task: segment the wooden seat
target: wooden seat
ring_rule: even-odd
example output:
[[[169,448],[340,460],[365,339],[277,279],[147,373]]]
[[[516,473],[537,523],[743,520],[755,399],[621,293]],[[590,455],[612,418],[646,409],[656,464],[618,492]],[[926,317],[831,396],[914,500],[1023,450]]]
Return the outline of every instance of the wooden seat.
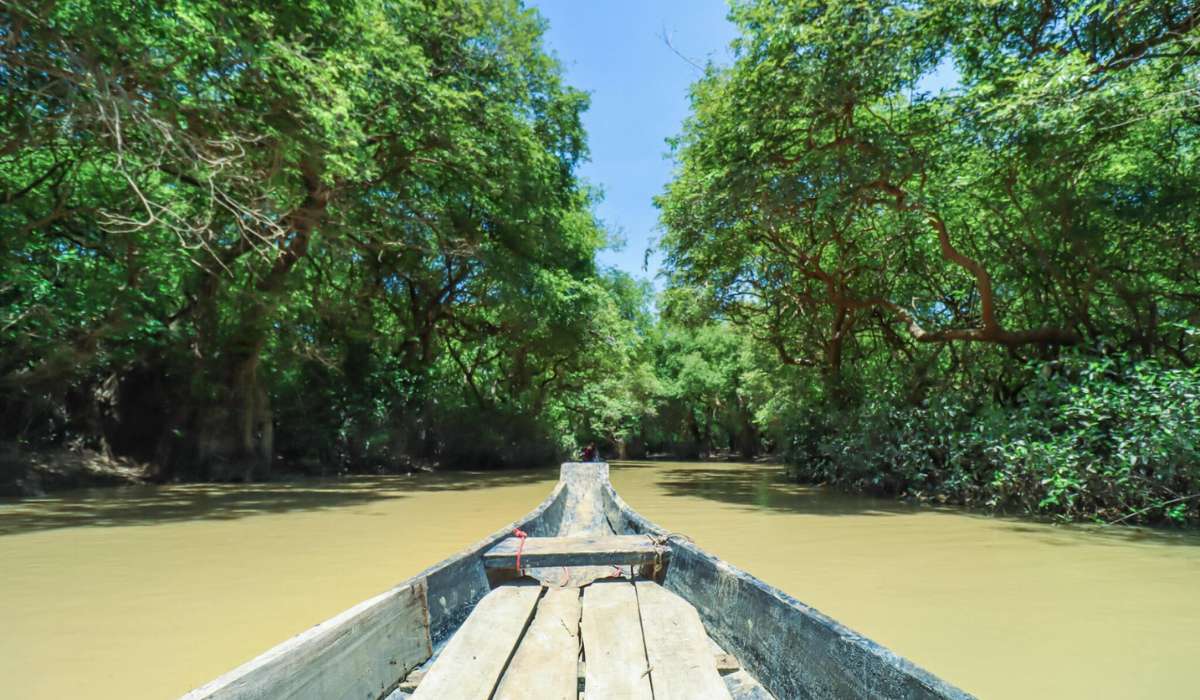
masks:
[[[665,558],[669,550],[643,535],[622,536],[544,537],[526,537],[522,548],[521,538],[514,537],[506,538],[483,554],[483,562],[487,568],[516,569],[518,551],[520,551],[522,568],[571,566],[646,565]]]

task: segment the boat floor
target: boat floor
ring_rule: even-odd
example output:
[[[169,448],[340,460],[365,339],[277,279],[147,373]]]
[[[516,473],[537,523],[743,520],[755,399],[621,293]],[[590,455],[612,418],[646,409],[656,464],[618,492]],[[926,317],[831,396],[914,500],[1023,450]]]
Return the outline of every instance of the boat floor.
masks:
[[[524,580],[499,586],[484,597],[432,662],[412,674],[388,699],[491,700],[546,699],[571,700],[617,698],[632,700],[699,700],[704,699],[771,700],[771,696],[709,638],[693,605],[653,581],[609,577],[580,588],[552,588]]]

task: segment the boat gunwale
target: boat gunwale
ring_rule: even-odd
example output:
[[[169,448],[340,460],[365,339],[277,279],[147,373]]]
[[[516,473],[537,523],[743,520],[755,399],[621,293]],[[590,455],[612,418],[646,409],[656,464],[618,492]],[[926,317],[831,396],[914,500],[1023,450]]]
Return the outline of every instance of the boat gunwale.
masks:
[[[430,590],[429,579],[441,572],[477,559],[482,570],[482,554],[517,529],[525,529],[547,513],[564,494],[567,482],[560,476],[554,488],[538,505],[521,517],[498,529],[475,543],[407,578],[386,590],[306,629],[271,647],[262,653],[183,695],[179,700],[203,700],[221,698],[262,698],[259,685],[274,682],[272,678],[254,679],[255,674],[271,675],[292,656],[307,651],[306,646],[318,647],[315,652],[320,653],[322,645],[330,649],[343,637],[353,632],[356,624],[407,591],[415,591],[424,599],[425,617],[422,630],[428,642],[429,654],[408,669],[404,669],[379,696],[386,695],[412,669],[428,660],[440,641],[432,623],[432,612],[429,607],[430,594],[437,594],[437,590]],[[477,598],[466,607],[463,620],[477,602]],[[462,623],[461,618],[453,628]]]
[[[773,599],[779,604],[795,611],[826,629],[842,641],[852,645],[884,665],[911,679],[934,697],[956,700],[973,700],[974,696],[960,689],[861,633],[855,631],[831,617],[719,557],[707,552],[685,536],[668,531],[639,513],[620,497],[608,476],[607,468],[604,472],[603,486],[606,498],[639,534],[649,534],[662,539],[672,550],[672,561],[682,560],[678,550],[684,551],[713,568],[721,571]],[[755,678],[770,688],[769,684],[759,675],[768,675],[763,668],[751,668]],[[673,590],[691,603],[696,604],[685,590]],[[618,531],[622,525],[610,518],[610,525]],[[664,584],[669,589],[674,589],[669,574]],[[714,625],[719,631],[724,625]],[[717,639],[727,643],[732,639]]]
[[[455,607],[438,614],[447,618],[435,626],[430,602],[442,592],[431,580],[460,566],[468,576],[476,574],[486,590],[483,553],[520,528],[536,536],[546,524],[543,519],[557,503],[564,507],[569,486],[599,485],[603,499],[604,516],[614,533],[651,534],[673,550],[664,585],[698,608],[711,636],[735,653],[746,669],[778,697],[790,697],[780,691],[798,687],[806,697],[834,697],[829,687],[853,681],[848,675],[856,670],[871,680],[856,687],[869,697],[886,697],[875,684],[894,688],[897,680],[908,693],[903,696],[970,700],[974,697],[836,620],[703,549],[690,540],[662,528],[632,508],[619,496],[609,477],[608,463],[568,463],[561,465],[559,478],[550,494],[525,515],[380,594],[358,604],[282,642],[184,696],[181,700],[212,700],[230,698],[262,698],[284,680],[274,677],[292,656],[334,650],[337,642],[351,635],[361,637],[371,633],[354,625],[408,590],[421,597],[425,613],[422,627],[428,652],[407,667],[391,665],[388,673],[400,675],[385,682],[377,697],[385,697],[410,671],[428,660],[465,619],[487,590],[475,596],[475,589]],[[850,670],[836,663],[833,647],[815,650],[834,660],[834,671],[821,667],[827,677],[800,682],[795,678],[805,670],[789,667],[790,658],[761,659],[739,634],[730,631],[724,617],[713,618],[684,584],[671,577],[674,568],[698,563],[729,580],[798,615],[802,621],[816,625],[820,633],[849,646],[860,657],[849,660]]]

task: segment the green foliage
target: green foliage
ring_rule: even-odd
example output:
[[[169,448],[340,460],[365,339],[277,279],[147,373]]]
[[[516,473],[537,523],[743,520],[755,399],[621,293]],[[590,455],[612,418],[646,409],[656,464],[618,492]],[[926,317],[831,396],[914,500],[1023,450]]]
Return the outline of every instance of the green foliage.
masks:
[[[1199,210],[1189,193],[1200,187],[1197,110],[1200,16],[1191,3],[1059,1],[1041,3],[899,2],[889,0],[746,0],[734,3],[730,18],[741,28],[731,67],[710,67],[692,89],[692,113],[673,144],[678,174],[659,198],[670,287],[666,305],[682,304],[691,324],[729,324],[775,355],[776,386],[757,400],[757,423],[809,477],[849,486],[1076,518],[1196,519],[1195,431],[1194,370],[1200,360],[1192,334],[1200,319]],[[931,95],[921,81],[937,70],[955,69],[959,83]]]
[[[402,469],[421,464],[492,467],[548,462],[594,440],[610,454],[753,455],[776,449],[805,477],[855,488],[1071,518],[1198,522],[1198,392],[1200,121],[1196,121],[1200,14],[1186,2],[1052,0],[1041,4],[872,0],[738,0],[730,14],[741,29],[731,67],[710,67],[692,89],[692,113],[673,144],[678,173],[659,199],[669,282],[654,311],[649,284],[595,266],[595,253],[610,241],[592,213],[595,195],[574,173],[587,151],[580,116],[588,104],[542,47],[542,21],[517,0],[335,0],[298,3],[76,0],[0,5],[0,441],[32,445],[85,443],[156,464],[160,478],[262,478],[276,465],[318,471]],[[956,69],[960,84],[932,95],[920,88],[938,67]]]
[[[726,323],[689,327],[668,322],[663,324],[655,344],[656,370],[661,383],[661,401],[656,428],[659,433],[650,438],[658,447],[687,456],[728,452],[752,458],[761,450],[761,437],[755,421],[755,413],[761,396],[759,384],[761,377],[753,344]]]
[[[731,17],[743,28],[733,67],[711,70],[693,89],[693,112],[676,143],[679,173],[660,200],[668,265],[676,284],[697,289],[713,312],[757,331],[787,363],[820,366],[836,374],[846,357],[874,353],[908,335],[920,343],[975,342],[1007,346],[1071,344],[1102,337],[1126,350],[1136,345],[1179,347],[1184,340],[1173,323],[1186,320],[1197,304],[1194,260],[1183,261],[1174,251],[1199,249],[1196,207],[1185,205],[1182,194],[1200,185],[1196,150],[1194,38],[1179,30],[1193,28],[1198,18],[1187,7],[1114,9],[1125,31],[1114,33],[1092,4],[1046,2],[1037,13],[1012,13],[999,5],[798,0],[737,3]],[[958,67],[962,85],[934,95],[919,92],[920,79],[941,64]]]
[[[959,503],[1011,512],[1030,512],[1066,519],[1102,518],[1186,522],[1200,518],[1200,499],[1192,498],[1200,482],[1200,370],[1163,368],[1155,363],[1071,355],[1050,366],[1031,368],[1035,378],[1019,392],[1011,406],[957,393],[932,396],[914,406],[898,396],[880,395],[836,412],[808,410],[794,415],[788,429],[793,437],[786,455],[802,477],[856,489]]]
[[[488,466],[544,462],[571,448],[591,424],[618,432],[639,399],[619,378],[636,363],[641,308],[629,281],[596,272],[592,258],[607,239],[591,213],[592,195],[573,172],[587,152],[580,119],[586,96],[562,84],[559,66],[541,47],[542,20],[515,0],[343,0],[297,3],[75,1],[8,4],[0,8],[0,280],[0,439],[32,443],[81,441],[156,463],[161,477],[251,478],[265,476],[275,461],[322,470],[402,468],[418,462]],[[616,406],[589,402],[585,394],[606,383]]]

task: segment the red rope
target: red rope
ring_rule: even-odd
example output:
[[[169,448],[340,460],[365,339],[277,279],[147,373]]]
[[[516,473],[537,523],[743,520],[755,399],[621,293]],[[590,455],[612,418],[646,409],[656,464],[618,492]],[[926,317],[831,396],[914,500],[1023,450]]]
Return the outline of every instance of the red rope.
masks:
[[[528,536],[528,534],[518,528],[513,531],[514,536],[518,537],[520,541],[516,557],[516,567],[518,571],[523,573],[521,567],[521,558],[525,541]]]

